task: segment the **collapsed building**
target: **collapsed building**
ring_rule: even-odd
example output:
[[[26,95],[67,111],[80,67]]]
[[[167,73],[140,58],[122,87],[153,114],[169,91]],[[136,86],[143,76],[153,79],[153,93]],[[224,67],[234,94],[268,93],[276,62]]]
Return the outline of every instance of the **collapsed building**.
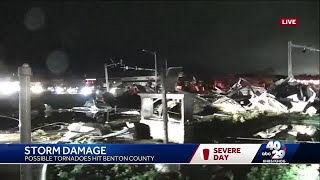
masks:
[[[311,136],[318,136],[319,126],[317,123],[313,124],[304,123],[300,124],[295,124],[295,118],[304,118],[319,117],[319,94],[317,94],[317,89],[309,85],[305,85],[292,78],[282,79],[278,81],[267,89],[262,87],[252,85],[246,79],[241,78],[228,90],[224,91],[218,88],[207,94],[193,94],[181,91],[170,93],[168,95],[169,139],[171,130],[171,137],[177,142],[187,142],[191,135],[200,134],[206,132],[208,137],[215,136],[215,140],[219,136],[224,138],[229,135],[233,134],[234,136],[247,134],[239,131],[246,129],[248,136],[259,136],[263,139],[276,137],[276,135],[285,131],[287,135],[297,136],[303,134]],[[151,130],[159,131],[153,136],[160,137],[162,126],[161,117],[161,106],[155,106],[160,108],[152,108],[161,97],[156,95],[148,94],[139,94],[142,99],[142,103],[147,105],[141,108],[141,122],[148,124]],[[232,126],[227,120],[220,124],[221,119],[234,120],[244,124],[234,123]],[[255,127],[251,127],[250,123],[242,123],[254,118],[258,123],[253,122]],[[207,125],[200,128],[196,128],[199,124],[199,122]],[[268,128],[275,132],[270,133],[270,130],[264,131]],[[203,123],[203,122],[210,119],[210,122]],[[211,130],[207,128],[212,126]],[[219,130],[220,127],[225,130]],[[191,103],[190,98],[194,101]],[[191,108],[185,106],[193,106]],[[178,139],[179,135],[182,138]],[[253,134],[249,133],[257,132]]]
[[[212,104],[221,107],[225,111],[240,112],[253,110],[281,113],[297,112],[306,113],[310,115],[315,115],[319,113],[319,96],[318,91],[313,87],[309,85],[300,84],[297,80],[290,78],[278,80],[273,86],[271,86],[267,89],[260,87],[251,85],[249,82],[244,79],[240,78],[238,82],[236,83],[226,92],[216,88],[212,93],[223,97],[217,100]]]

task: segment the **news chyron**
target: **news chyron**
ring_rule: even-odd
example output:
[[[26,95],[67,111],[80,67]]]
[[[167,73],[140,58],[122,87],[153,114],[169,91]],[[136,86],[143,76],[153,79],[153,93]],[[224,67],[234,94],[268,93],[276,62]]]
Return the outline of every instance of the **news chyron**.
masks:
[[[276,164],[281,163],[285,164],[300,163],[320,163],[320,156],[315,155],[319,153],[320,143],[284,143],[279,140],[271,140],[264,144],[0,144],[0,164],[77,164],[79,163],[86,164],[161,164],[165,163],[172,164],[260,164],[271,163]]]

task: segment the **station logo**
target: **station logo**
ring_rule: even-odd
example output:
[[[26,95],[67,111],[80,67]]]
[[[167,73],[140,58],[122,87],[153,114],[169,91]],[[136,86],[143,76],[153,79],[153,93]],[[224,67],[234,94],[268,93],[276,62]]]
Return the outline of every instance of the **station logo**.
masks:
[[[269,141],[268,144],[267,143],[265,149],[261,154],[264,158],[263,162],[266,163],[285,163],[284,156],[285,158],[286,152],[286,147],[284,144],[277,140],[272,140],[274,141]]]
[[[298,26],[298,18],[280,18],[280,26]]]

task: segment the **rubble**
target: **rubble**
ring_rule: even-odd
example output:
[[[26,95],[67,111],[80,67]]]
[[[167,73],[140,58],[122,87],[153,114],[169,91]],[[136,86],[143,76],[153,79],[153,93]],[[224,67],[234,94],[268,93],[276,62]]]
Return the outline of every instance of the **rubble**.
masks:
[[[242,78],[239,78],[238,82],[236,83],[228,90],[227,95],[229,97],[230,97],[235,94],[239,94],[243,96],[249,96],[253,94],[261,94],[265,92],[266,92],[266,88],[265,90],[264,88],[251,85],[248,81]]]
[[[265,111],[269,112],[282,113],[286,113],[288,112],[287,107],[276,100],[274,96],[265,92],[258,96],[252,96],[250,100],[249,99],[250,103],[246,108],[248,110],[252,110],[257,109],[260,111],[265,112]]]
[[[281,79],[275,83],[275,85],[270,87],[268,90],[262,87],[258,87],[251,84],[246,80],[240,77],[239,79],[226,93],[218,88],[212,91],[211,98],[198,97],[195,101],[195,106],[198,112],[205,108],[205,103],[212,103],[211,106],[220,108],[223,113],[241,113],[249,111],[269,112],[276,113],[293,113],[297,112],[311,116],[317,115],[319,108],[314,106],[317,102],[319,105],[319,99],[315,90],[311,86],[307,86],[300,83],[293,78]]]
[[[220,108],[225,112],[232,113],[244,112],[246,111],[244,107],[243,107],[238,103],[234,100],[225,96],[221,98],[212,103],[212,106]]]
[[[128,111],[120,112],[121,114],[128,115],[140,115],[140,112],[136,111],[131,110],[133,111]]]
[[[317,111],[317,109],[313,107],[309,107],[306,111],[306,113],[307,115],[312,116],[316,115]]]
[[[298,125],[291,125],[293,126],[292,130],[288,132],[290,134],[294,136],[298,136],[296,135],[301,134],[309,136],[314,136],[317,131],[317,128],[314,126]]]
[[[259,132],[254,135],[255,137],[258,136],[262,138],[269,139],[274,137],[278,134],[282,132],[284,132],[288,134],[296,137],[300,134],[301,135],[305,135],[311,137],[315,135],[318,130],[315,126],[309,125],[300,125],[294,124],[287,126],[289,125],[283,125],[279,124],[281,125],[277,125],[264,131]]]
[[[123,136],[127,138],[130,137],[133,139],[132,131],[131,130],[135,128],[135,124],[127,122],[126,122],[124,128],[123,126],[121,130],[111,131],[111,128],[107,125],[103,125],[96,123],[87,123],[79,122],[77,123],[73,123],[68,126],[68,132],[66,132],[60,142],[69,142],[77,138],[82,137],[89,137],[93,140],[102,140],[114,137],[118,137]]]
[[[101,135],[108,133],[106,132],[110,132],[110,129],[100,124],[96,123],[87,123],[80,122],[76,123],[73,123],[68,126],[68,130],[69,130],[64,136],[62,140],[63,141],[67,141],[67,142],[78,137],[85,135],[98,136],[103,136]]]
[[[266,130],[266,131],[259,132],[253,136],[259,136],[259,137],[268,139],[276,136],[276,135],[284,130],[287,130],[288,128],[288,126],[286,125],[278,125],[274,127]]]

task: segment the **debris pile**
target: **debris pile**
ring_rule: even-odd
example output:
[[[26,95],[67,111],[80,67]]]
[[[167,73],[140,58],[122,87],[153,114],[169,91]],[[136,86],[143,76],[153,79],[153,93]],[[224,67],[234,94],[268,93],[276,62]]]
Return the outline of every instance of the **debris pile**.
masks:
[[[135,125],[127,122],[125,127],[124,125],[121,130],[116,130],[116,131],[110,128],[110,126],[97,123],[87,123],[80,122],[76,123],[73,123],[68,126],[68,130],[64,135],[60,142],[69,142],[77,138],[82,137],[89,137],[93,140],[106,140],[110,138],[117,137],[121,137],[126,138],[133,139],[133,137],[132,133],[134,133],[133,130],[135,127]]]
[[[224,92],[217,88],[210,93],[211,97],[200,95],[199,94],[200,98],[204,99],[208,102],[210,102],[212,107],[215,107],[220,109],[222,113],[231,115],[237,113],[251,112],[254,111],[276,113],[291,113],[295,112],[302,113],[307,115],[312,116],[319,114],[319,96],[316,92],[318,91],[314,87],[307,85],[302,84],[292,78],[282,79],[274,83],[275,84],[268,89],[250,84],[247,80],[240,78],[228,91]]]
[[[224,96],[219,99],[213,102],[212,105],[217,107],[221,109],[225,112],[233,113],[244,112],[246,111],[244,107],[242,107],[239,103],[232,99],[225,96]]]
[[[249,99],[250,103],[247,107],[246,105],[245,107],[247,110],[251,110],[255,109],[263,112],[286,113],[288,112],[288,110],[286,106],[277,101],[273,95],[266,92],[265,92],[258,96],[256,95],[251,95],[253,96]]]
[[[317,135],[318,137],[319,130],[316,126],[310,125],[299,125],[301,124],[283,125],[281,124],[257,133],[253,136],[258,137],[259,137],[267,139],[278,138],[282,136],[286,137],[291,136],[293,136],[296,140],[300,140],[302,136],[304,138],[301,140],[309,140],[310,142],[318,139]]]

